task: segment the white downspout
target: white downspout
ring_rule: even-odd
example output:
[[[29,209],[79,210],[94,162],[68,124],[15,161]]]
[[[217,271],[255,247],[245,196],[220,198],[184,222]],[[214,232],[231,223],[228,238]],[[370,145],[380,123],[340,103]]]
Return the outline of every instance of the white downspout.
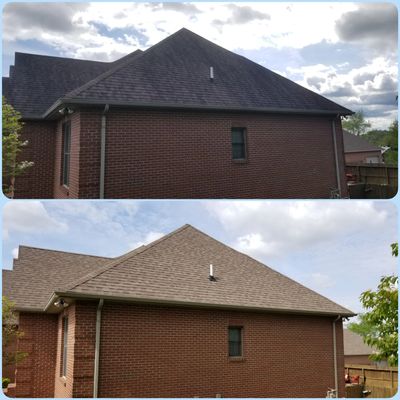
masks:
[[[337,354],[336,335],[336,322],[340,320],[342,318],[339,314],[336,319],[333,322],[333,326],[332,324],[333,330],[333,343],[334,363],[334,371],[335,391],[335,396],[338,397],[338,377],[337,358]]]
[[[105,172],[105,163],[106,141],[106,114],[109,110],[109,106],[110,105],[106,104],[101,117],[101,143],[100,166],[100,190],[99,197],[100,199],[104,199],[104,192]]]
[[[104,302],[104,299],[100,299],[98,305],[96,315],[96,321],[95,344],[95,348],[94,371],[94,379],[93,398],[97,398],[98,396],[98,389],[99,371],[99,367],[100,345],[100,341],[101,319],[101,315]]]
[[[336,173],[337,185],[340,197],[342,197],[341,181],[340,177],[340,173],[338,155],[337,143],[336,134],[335,119],[333,119],[332,122],[332,133],[334,148],[335,161]]]

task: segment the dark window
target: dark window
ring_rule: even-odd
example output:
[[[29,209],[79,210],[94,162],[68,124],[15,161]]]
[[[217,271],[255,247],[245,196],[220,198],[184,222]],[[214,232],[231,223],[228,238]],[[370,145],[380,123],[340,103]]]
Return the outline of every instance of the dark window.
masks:
[[[228,331],[229,339],[229,356],[232,357],[238,357],[242,356],[242,327],[229,327]]]
[[[63,141],[62,164],[62,184],[66,186],[70,185],[69,184],[70,157],[71,139],[71,127],[70,122],[67,122],[63,124]]]
[[[231,130],[232,142],[232,156],[233,160],[242,160],[246,159],[246,132],[245,128],[232,128]]]
[[[66,377],[67,371],[67,358],[68,338],[68,317],[64,317],[63,320],[63,338],[62,349],[61,356],[62,354],[61,372],[61,376]]]

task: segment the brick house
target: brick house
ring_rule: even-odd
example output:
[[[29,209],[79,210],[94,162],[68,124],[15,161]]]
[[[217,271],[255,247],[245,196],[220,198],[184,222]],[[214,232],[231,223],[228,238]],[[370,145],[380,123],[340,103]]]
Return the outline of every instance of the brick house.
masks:
[[[108,63],[17,53],[8,78],[3,78],[3,94],[22,115],[25,122],[24,137],[30,141],[23,157],[35,162],[35,166],[24,176],[18,179],[16,197],[23,198],[328,198],[335,189],[347,196],[345,177],[341,118],[353,112],[243,57],[226,50],[184,28],[145,51],[138,50],[114,62]]]
[[[120,257],[110,259],[21,246],[12,271],[4,272],[2,292],[16,302],[19,315],[19,327],[25,333],[18,343],[19,349],[31,353],[17,368],[15,395],[19,397],[225,397],[324,397],[328,389],[338,387],[340,397],[344,396],[344,375],[342,318],[355,314],[251,258],[230,248],[189,225],[186,225],[152,243],[138,248]]]
[[[363,137],[354,135],[344,130],[343,132],[343,136],[345,159],[345,164],[363,164],[367,163],[369,164],[373,163],[374,164],[383,162],[382,152],[381,148],[377,146],[370,143],[365,139]]]

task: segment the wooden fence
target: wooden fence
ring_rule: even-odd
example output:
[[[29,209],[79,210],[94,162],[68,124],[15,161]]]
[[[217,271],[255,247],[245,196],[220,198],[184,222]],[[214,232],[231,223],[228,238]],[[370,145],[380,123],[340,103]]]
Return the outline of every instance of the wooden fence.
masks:
[[[384,164],[346,164],[346,174],[350,174],[354,176],[356,182],[374,185],[385,185],[390,186],[396,188],[398,187],[398,167]]]
[[[364,383],[364,390],[367,390],[371,392],[367,397],[376,398],[384,398],[393,397],[396,393],[398,389],[398,367],[386,367],[382,368],[371,365],[367,365],[345,364],[345,373],[351,376],[360,376],[360,383]]]

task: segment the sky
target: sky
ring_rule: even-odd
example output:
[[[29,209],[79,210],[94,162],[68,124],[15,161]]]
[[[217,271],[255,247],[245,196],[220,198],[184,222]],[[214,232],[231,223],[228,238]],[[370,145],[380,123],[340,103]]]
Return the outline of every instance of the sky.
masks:
[[[12,259],[18,257],[18,246],[22,245],[110,257],[119,256],[143,244],[147,244],[188,223],[220,241],[252,257],[355,312],[363,311],[358,298],[363,291],[376,288],[382,275],[398,273],[396,259],[392,257],[390,244],[397,241],[397,211],[394,203],[383,201],[251,201],[87,201],[14,201],[6,203],[3,209],[3,268],[11,269]]]
[[[144,50],[184,27],[228,49],[246,57],[354,111],[362,110],[374,129],[386,129],[397,116],[397,8],[391,3],[250,3],[246,2],[228,3],[209,3],[205,2],[189,3],[7,3],[3,9],[3,76],[8,76],[9,65],[13,63],[15,51],[102,61],[113,61],[137,49]]]

